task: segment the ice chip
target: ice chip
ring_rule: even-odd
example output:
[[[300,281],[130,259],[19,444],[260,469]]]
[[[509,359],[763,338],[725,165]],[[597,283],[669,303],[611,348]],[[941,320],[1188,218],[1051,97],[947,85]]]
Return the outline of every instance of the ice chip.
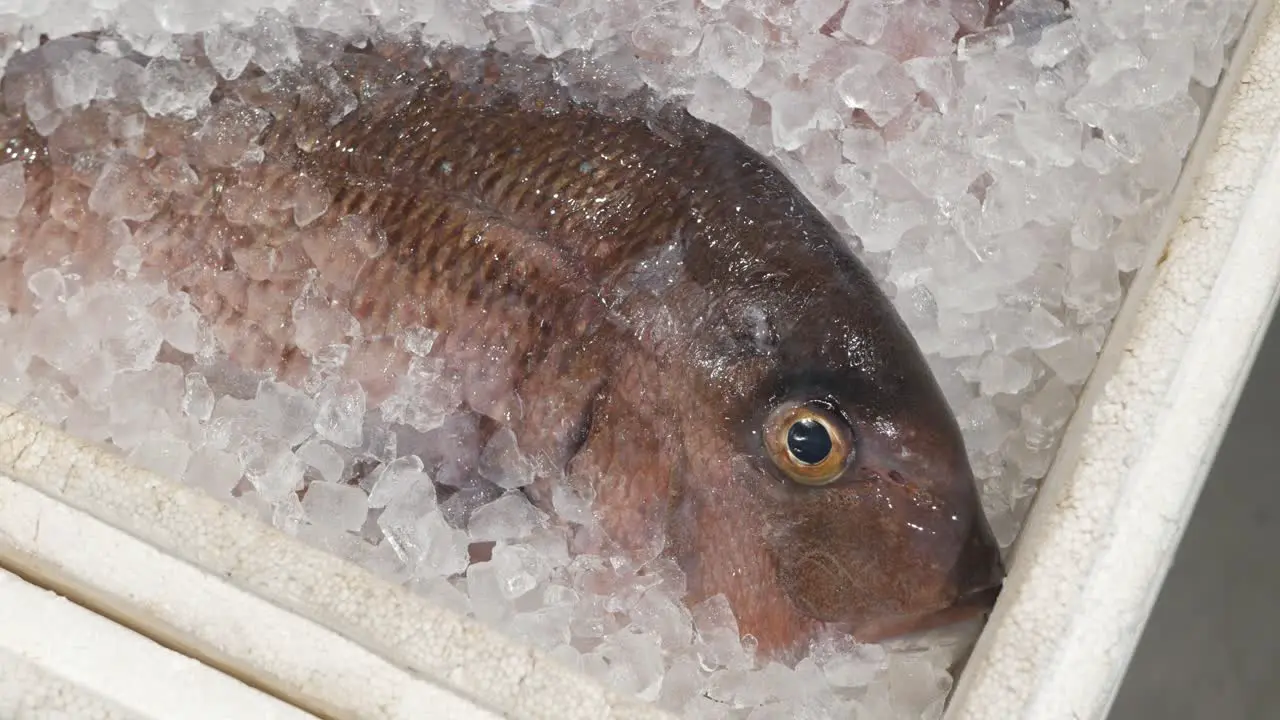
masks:
[[[499,544],[493,551],[491,560],[500,592],[507,600],[514,600],[534,590],[540,582],[545,581],[548,575],[548,569],[544,561],[535,550],[527,546]]]
[[[220,76],[228,80],[233,80],[241,75],[254,53],[254,47],[234,29],[223,27],[211,29],[203,33],[203,46],[210,63]]]
[[[364,523],[367,512],[366,495],[357,487],[336,483],[322,482],[308,485],[302,501],[302,505],[310,522],[314,525],[349,532],[357,532]]]
[[[91,210],[108,218],[123,220],[144,221],[153,217],[160,208],[161,196],[145,177],[141,167],[125,161],[111,162],[102,170],[87,200]]]
[[[978,56],[997,52],[1011,46],[1015,40],[1013,27],[1007,22],[961,37],[957,45],[957,57],[962,61],[966,61]]]
[[[1043,112],[1041,113],[1021,113],[1015,116],[1013,124],[1014,134],[1022,145],[1035,160],[1044,165],[1060,167],[1070,167],[1081,155],[1083,144],[1083,128],[1078,120],[1060,112]]]
[[[300,228],[308,226],[327,211],[331,202],[331,196],[324,186],[317,180],[305,176],[300,178],[293,202],[293,210],[295,223]]]
[[[26,196],[26,188],[24,164],[20,161],[11,161],[0,166],[0,218],[10,219],[17,218],[25,202]]]
[[[688,104],[688,112],[695,117],[720,126],[732,132],[740,133],[746,130],[751,117],[752,105],[749,97],[743,92],[732,87],[721,77],[706,75],[698,78],[693,87],[693,95]]]
[[[951,688],[952,680],[945,667],[925,658],[913,657],[907,654],[891,656],[887,673],[888,686],[897,716],[936,720],[941,717],[947,694]]]
[[[732,25],[725,23],[718,23],[707,28],[704,34],[699,52],[701,56],[711,69],[732,87],[738,89],[745,88],[763,63],[763,54],[757,40],[747,35]]]
[[[1032,63],[1040,67],[1053,67],[1064,61],[1081,46],[1081,42],[1075,20],[1068,20],[1044,29],[1039,40],[1028,52],[1028,56]]]
[[[771,98],[772,116],[771,130],[774,143],[784,150],[796,150],[804,145],[817,127],[818,100],[808,94],[798,91],[783,91]]]
[[[530,504],[526,496],[518,491],[510,491],[492,502],[478,508],[472,513],[467,527],[470,537],[475,541],[502,541],[520,539],[528,536],[547,519],[545,514]]]
[[[469,561],[467,533],[450,526],[439,511],[433,511],[421,517],[413,526],[415,537],[422,550],[417,562],[415,573],[421,577],[450,576],[460,573],[467,569]]]
[[[419,326],[415,326],[407,329],[400,335],[399,340],[401,346],[408,352],[417,357],[425,357],[430,354],[439,335],[437,331]]]
[[[204,375],[197,372],[187,373],[184,379],[185,388],[181,408],[184,414],[200,423],[207,422],[212,414],[215,403],[215,397]]]
[[[680,0],[675,0],[657,5],[649,14],[637,23],[631,34],[632,42],[638,50],[656,56],[680,57],[690,55],[698,49],[702,33],[697,16],[692,12],[691,3]]]
[[[886,28],[892,0],[850,0],[841,21],[841,29],[844,34],[866,45],[874,45],[879,42]]]
[[[405,497],[415,488],[433,488],[431,476],[424,472],[423,461],[416,454],[398,458],[384,465],[370,493],[369,502],[370,507],[379,508],[384,507]]]
[[[361,445],[363,437],[363,424],[366,407],[366,393],[357,380],[346,380],[331,383],[321,390],[317,398],[317,413],[314,423],[314,430],[322,437],[342,447],[355,448]]]
[[[210,95],[216,84],[214,73],[194,64],[157,57],[148,62],[141,78],[142,93],[140,99],[142,106],[147,113],[153,116],[173,115],[184,120],[190,120],[209,105]]]
[[[176,481],[182,477],[192,456],[192,450],[188,443],[165,433],[157,433],[149,436],[129,453],[127,460],[132,464]]]
[[[609,637],[595,652],[603,662],[604,671],[601,679],[618,691],[636,696],[647,703],[656,700],[660,691],[665,665],[659,639],[651,633],[625,631]]]
[[[303,462],[316,470],[325,482],[339,482],[342,478],[345,462],[342,456],[329,444],[316,438],[312,438],[297,449],[296,453]]]
[[[878,125],[883,126],[896,117],[914,100],[918,89],[901,64],[886,54],[868,48],[860,48],[855,52],[852,66],[837,79],[835,89],[841,100],[850,108],[862,110]]]
[[[205,491],[214,497],[228,499],[232,491],[239,482],[243,473],[241,465],[237,458],[232,454],[212,448],[205,447],[197,450],[188,463],[185,477],[186,482]]]
[[[309,284],[292,305],[292,316],[296,331],[294,341],[299,349],[311,355],[315,355],[325,348],[340,343],[358,332],[358,326],[354,318],[340,303],[325,296],[315,284]]]
[[[196,354],[201,348],[200,319],[198,312],[191,304],[188,296],[183,292],[171,298],[162,299],[159,304],[161,312],[160,330],[165,341],[175,349],[183,353]]]
[[[247,472],[250,481],[261,495],[268,500],[279,500],[301,488],[305,469],[303,463],[294,453],[284,450],[265,458],[260,467]]]
[[[67,283],[62,273],[53,267],[37,271],[27,278],[27,287],[36,298],[38,307],[65,302],[67,295]]]
[[[290,447],[300,444],[311,435],[317,413],[316,402],[291,386],[267,378],[258,383],[256,394],[250,406],[260,427],[270,428],[272,434]]]
[[[493,433],[480,456],[478,471],[484,478],[506,489],[515,489],[532,483],[534,478],[534,469],[530,461],[520,452],[514,432],[506,426]]]

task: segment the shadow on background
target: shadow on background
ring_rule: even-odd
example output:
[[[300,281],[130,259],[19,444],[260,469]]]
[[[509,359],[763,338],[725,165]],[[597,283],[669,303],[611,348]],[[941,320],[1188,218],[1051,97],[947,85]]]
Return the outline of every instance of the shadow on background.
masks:
[[[1280,717],[1280,520],[1280,322],[1272,322],[1167,579],[1161,591],[1111,713],[1110,720],[1257,720]]]

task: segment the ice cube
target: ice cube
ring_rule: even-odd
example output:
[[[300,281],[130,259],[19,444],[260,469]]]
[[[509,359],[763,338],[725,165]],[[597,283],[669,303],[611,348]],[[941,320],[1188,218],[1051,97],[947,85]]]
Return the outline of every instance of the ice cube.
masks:
[[[954,59],[947,57],[937,58],[931,57],[910,59],[902,64],[903,71],[914,83],[932,99],[939,112],[945,114],[951,111],[960,92],[959,84],[956,76]]]
[[[772,118],[771,129],[773,142],[782,150],[796,150],[804,145],[817,127],[818,100],[809,93],[787,90],[778,93],[769,100],[772,110]]]
[[[302,461],[316,470],[325,482],[339,482],[342,478],[345,462],[343,458],[331,445],[313,437],[297,449],[297,455]]]
[[[624,631],[609,637],[594,653],[600,657],[605,668],[601,679],[618,691],[639,697],[642,701],[651,702],[656,700],[660,691],[664,670],[663,655],[658,637],[652,633]]]
[[[201,348],[200,317],[197,310],[192,306],[186,293],[179,293],[171,298],[162,298],[158,304],[160,308],[159,328],[164,339],[171,346],[180,352],[191,354],[197,354]]]
[[[383,466],[370,493],[369,506],[376,508],[384,507],[407,496],[414,487],[431,488],[434,493],[431,476],[424,472],[424,464],[417,455],[397,458]]]
[[[47,268],[36,272],[28,277],[27,286],[37,300],[36,304],[37,308],[52,304],[59,304],[65,302],[67,295],[67,283],[62,273],[55,268]]]
[[[536,528],[546,521],[546,515],[529,503],[527,497],[519,491],[510,491],[492,502],[476,509],[471,515],[468,525],[468,531],[473,541],[499,541],[525,538]]]
[[[591,499],[582,495],[565,482],[554,482],[552,486],[552,503],[558,518],[565,521],[580,524],[589,524],[593,519]]]
[[[331,383],[324,388],[317,397],[317,413],[314,423],[314,429],[320,436],[342,447],[355,448],[361,445],[363,438],[363,425],[366,408],[366,393],[357,380],[346,380]]]
[[[893,4],[891,0],[850,0],[841,21],[841,29],[844,34],[866,45],[877,45],[885,30],[889,14],[889,5]]]
[[[254,48],[249,41],[240,35],[238,31],[229,27],[221,27],[205,31],[202,36],[205,53],[214,69],[225,79],[232,80],[240,76],[255,52]]]
[[[422,550],[415,569],[415,574],[421,577],[440,576],[450,576],[464,571],[469,564],[468,541],[466,533],[449,525],[439,511],[433,511],[419,518],[413,527],[414,535]]]
[[[195,118],[198,113],[209,105],[210,95],[216,84],[214,73],[208,69],[189,63],[157,57],[148,62],[141,78],[141,104],[148,114],[155,116],[171,115],[187,120]]]
[[[130,463],[174,480],[180,479],[185,471],[192,455],[192,450],[187,442],[166,433],[161,432],[150,435],[131,451],[127,458]]]
[[[302,461],[293,453],[285,449],[276,452],[264,458],[258,467],[246,462],[247,476],[260,495],[269,500],[278,500],[302,488],[305,469]],[[245,462],[243,456],[240,461]]]
[[[398,340],[401,347],[411,354],[418,357],[425,357],[430,354],[439,335],[438,331],[418,326],[414,326],[407,329],[399,336]]]
[[[402,423],[422,432],[426,432],[438,427],[455,411],[461,398],[461,385],[456,377],[446,374],[443,360],[439,358],[415,358],[410,363],[407,371],[399,378],[396,390],[380,406],[382,416],[385,421]]]
[[[353,317],[340,303],[325,296],[316,285],[310,284],[292,305],[292,317],[296,330],[294,342],[299,349],[311,355],[319,353],[323,348],[343,342],[345,338],[354,336],[358,331],[358,325]]]
[[[703,75],[698,78],[693,87],[693,95],[688,104],[688,111],[695,117],[720,126],[731,132],[740,133],[746,131],[752,112],[752,103],[746,93],[732,87],[722,78],[711,75]]]
[[[128,277],[131,278],[139,272],[142,262],[142,256],[141,251],[136,245],[126,244],[119,247],[116,251],[113,257],[113,265],[121,271]]]
[[[681,57],[690,55],[698,49],[702,34],[697,16],[692,7],[692,3],[685,0],[676,0],[658,5],[635,26],[631,34],[631,40],[635,47],[642,52],[659,57]]]
[[[549,568],[537,552],[528,546],[499,544],[493,551],[491,562],[499,590],[507,600],[514,600],[534,590],[539,584],[547,579]]]
[[[99,306],[95,308],[99,330],[102,334],[104,350],[110,355],[120,370],[146,370],[153,366],[163,340],[162,335],[151,314],[146,309],[130,303]]]
[[[1044,165],[1059,167],[1070,167],[1080,157],[1083,145],[1083,128],[1079,121],[1061,112],[1033,113],[1016,114],[1013,125],[1014,133],[1023,146],[1036,161]]]
[[[296,32],[284,15],[272,8],[259,15],[248,38],[254,47],[253,61],[264,71],[269,72],[297,63],[300,56]]]
[[[841,640],[833,642],[829,641],[815,650],[823,674],[830,685],[839,688],[860,688],[871,684],[888,665],[888,656],[883,646],[866,644],[861,645]]]
[[[888,55],[868,48],[857,48],[853,55],[852,66],[837,79],[835,88],[840,98],[848,107],[861,110],[877,124],[883,126],[896,117],[914,100],[918,89],[901,64]]]
[[[360,488],[339,483],[314,482],[307,486],[306,492],[302,500],[302,505],[310,522],[316,526],[325,527],[347,532],[358,532],[364,523],[368,508],[365,494]]]
[[[139,166],[123,161],[115,161],[104,167],[87,199],[90,209],[106,218],[135,221],[145,221],[153,217],[160,208],[161,197],[154,187],[144,178],[143,171]]]
[[[692,638],[692,616],[677,596],[673,596],[659,588],[652,588],[644,593],[637,604],[632,608],[631,615],[634,622],[648,631],[655,633],[661,640],[664,647],[670,650],[687,647]]]
[[[466,588],[472,604],[472,609],[476,618],[491,625],[498,625],[510,615],[511,608],[502,591],[498,571],[494,563],[490,561],[471,564],[466,570]]]
[[[952,686],[952,680],[946,669],[924,658],[918,658],[904,654],[891,656],[887,673],[888,688],[897,716],[936,720],[941,717],[947,694]]]
[[[25,169],[22,161],[11,161],[0,166],[0,218],[11,219],[17,218],[25,202],[26,194]]]
[[[207,447],[196,451],[188,463],[185,478],[187,483],[204,490],[216,498],[229,498],[233,489],[239,482],[243,473],[241,464],[233,454]]]
[[[331,201],[331,195],[321,182],[303,175],[299,180],[293,203],[294,220],[298,227],[306,227],[325,213],[329,208]]]
[[[197,372],[187,373],[184,379],[184,392],[181,407],[184,414],[201,423],[207,422],[211,416],[215,405],[215,397],[204,375]]]
[[[995,53],[1011,46],[1015,40],[1013,27],[1007,23],[1002,23],[962,37],[957,44],[957,58],[962,61],[966,61],[978,56]]]
[[[340,532],[330,527],[322,527],[310,533],[302,532],[306,526],[307,513],[297,495],[290,494],[272,503],[272,513],[271,524],[278,529],[288,534],[323,547],[324,542]]]
[[[520,451],[515,434],[510,428],[504,427],[493,433],[480,456],[478,471],[482,477],[506,489],[515,489],[532,483],[534,479],[534,469],[532,463]]]
[[[1031,62],[1040,67],[1053,67],[1064,61],[1082,45],[1075,20],[1067,20],[1044,29],[1038,42],[1028,50],[1028,55]]]
[[[1011,394],[1017,393],[1031,383],[1033,373],[1031,365],[1015,356],[990,353],[983,357],[978,370],[978,378],[982,394],[990,396],[1002,393]]]
[[[716,668],[741,669],[748,666],[751,660],[740,636],[737,621],[725,595],[718,594],[697,604],[691,609],[694,628],[696,632],[695,647],[698,658],[704,669],[710,670]]]
[[[314,421],[317,415],[316,403],[312,399],[290,386],[268,378],[259,382],[256,394],[249,407],[255,420],[263,430],[268,430],[284,444],[293,447],[303,442],[312,434]]]
[[[699,52],[702,58],[712,70],[734,88],[739,89],[745,88],[763,63],[763,53],[757,40],[747,35],[737,28],[727,23],[716,23],[705,30]]]

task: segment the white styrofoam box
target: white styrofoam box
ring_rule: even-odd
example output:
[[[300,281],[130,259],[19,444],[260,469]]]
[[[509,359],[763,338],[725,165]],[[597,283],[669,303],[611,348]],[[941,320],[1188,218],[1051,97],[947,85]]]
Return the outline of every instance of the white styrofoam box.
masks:
[[[1030,515],[1014,547],[1010,574],[1001,598],[957,686],[946,720],[1033,718],[1037,720],[1092,720],[1106,717],[1189,518],[1275,307],[1280,279],[1280,14],[1265,0],[1256,6],[1205,126],[1184,171],[1167,232],[1133,286]]]
[[[228,720],[233,717],[265,720],[314,720],[314,716],[157,643],[13,574],[0,569],[0,718],[74,718],[81,720],[168,720],[179,717],[191,720]]]
[[[1194,502],[1276,299],[1280,269],[1280,154],[1280,13],[1268,18],[1272,0],[1261,0],[1180,185],[1166,238],[1154,238],[1151,260],[1139,274],[1014,554],[1006,590],[963,674],[948,712],[952,720],[1099,720],[1105,716]],[[454,718],[668,718],[646,704],[614,694],[486,627],[441,609],[340,559],[304,545],[199,493],[130,467],[118,456],[82,443],[9,409],[0,409],[0,563],[99,612],[307,711],[328,717],[409,718],[429,707],[433,715]],[[104,677],[60,676],[107,709]],[[58,674],[56,663],[38,671]]]

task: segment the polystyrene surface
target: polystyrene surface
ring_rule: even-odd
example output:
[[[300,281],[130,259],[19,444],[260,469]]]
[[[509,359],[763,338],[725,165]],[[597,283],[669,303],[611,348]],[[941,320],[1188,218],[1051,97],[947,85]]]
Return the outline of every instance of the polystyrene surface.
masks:
[[[1154,264],[1147,292],[1135,288],[1131,315],[1116,327],[1092,384],[1019,541],[1003,596],[962,678],[947,719],[1030,718],[1037,720],[1094,720],[1106,716],[1184,530],[1275,305],[1280,284],[1280,15],[1265,1],[1255,11],[1253,34],[1247,33],[1237,57],[1238,83],[1228,79],[1220,131],[1204,137],[1211,149],[1196,172],[1188,173],[1190,194],[1159,262]]]
[[[58,717],[88,720],[111,718],[214,720],[252,718],[263,720],[306,720],[314,717],[194,660],[164,648],[149,639],[8,572],[0,571],[0,716],[8,719]]]

